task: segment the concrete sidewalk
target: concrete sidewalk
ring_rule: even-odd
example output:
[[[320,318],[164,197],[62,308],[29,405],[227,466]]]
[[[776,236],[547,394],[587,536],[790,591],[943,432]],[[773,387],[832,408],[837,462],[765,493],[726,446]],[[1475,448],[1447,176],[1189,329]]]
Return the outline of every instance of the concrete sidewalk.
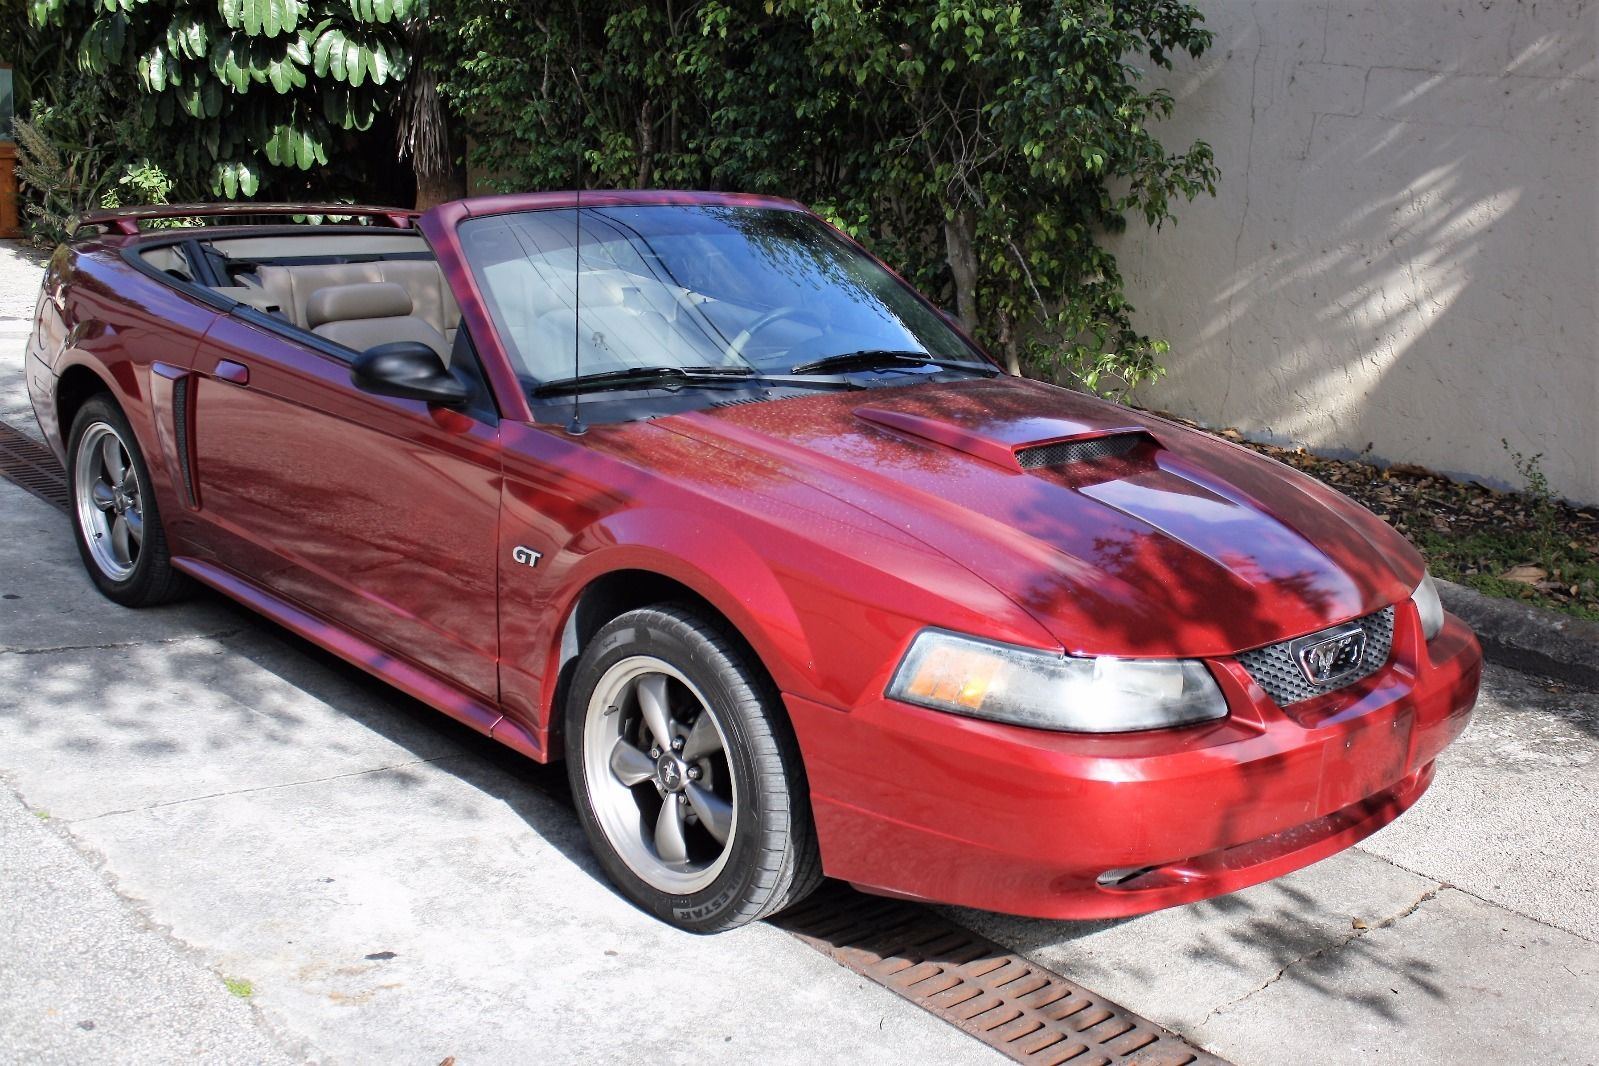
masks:
[[[534,766],[235,607],[208,595],[183,606],[131,613],[102,600],[82,573],[63,514],[0,481],[0,780],[12,794],[0,794],[0,1061],[354,1061],[469,1064],[524,1061],[801,1062],[1000,1061],[977,1043],[764,925],[714,939],[677,934],[624,904],[597,873],[565,801],[562,770]],[[1034,922],[960,911],[958,919],[1241,1064],[1474,1061],[1594,1063],[1599,1022],[1599,695],[1490,667],[1476,725],[1442,760],[1434,789],[1409,814],[1359,848],[1245,893],[1132,920],[1103,923]],[[22,268],[0,258],[0,416],[27,430],[14,305]]]
[[[436,1063],[547,1061],[812,1062],[819,1046],[842,1060],[994,1061],[980,1045],[765,925],[728,937],[698,938],[672,930],[624,903],[603,881],[561,796],[561,769],[537,767],[215,599],[151,612],[126,612],[108,605],[78,573],[64,516],[6,483],[0,483],[0,595],[0,657],[0,765],[23,803],[98,863],[127,904],[188,949],[190,963],[215,974],[214,1000],[226,998],[223,978],[250,982],[253,1002],[289,1051],[302,1046],[329,1060]],[[44,1042],[0,1046],[0,1060],[28,1059],[60,1048],[58,1028],[24,997],[33,945],[71,937],[82,926],[76,890],[61,894],[46,912],[25,905],[48,872],[0,821],[7,845],[0,906],[17,924],[0,929],[0,959],[18,960],[0,1011]],[[80,999],[92,1000],[99,968],[82,959]],[[94,1030],[113,1047],[120,1033],[110,1016]],[[165,976],[153,969],[124,979],[160,987]]]

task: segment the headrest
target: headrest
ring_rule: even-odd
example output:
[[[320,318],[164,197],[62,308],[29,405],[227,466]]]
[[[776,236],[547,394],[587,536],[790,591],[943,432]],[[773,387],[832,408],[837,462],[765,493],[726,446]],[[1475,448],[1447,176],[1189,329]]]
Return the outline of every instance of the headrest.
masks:
[[[306,303],[306,317],[309,328],[313,328],[329,322],[411,316],[414,307],[407,291],[401,284],[386,282],[367,282],[323,287],[313,292]]]
[[[581,280],[581,297],[584,307],[621,306],[625,301],[625,286],[613,271],[584,271]]]

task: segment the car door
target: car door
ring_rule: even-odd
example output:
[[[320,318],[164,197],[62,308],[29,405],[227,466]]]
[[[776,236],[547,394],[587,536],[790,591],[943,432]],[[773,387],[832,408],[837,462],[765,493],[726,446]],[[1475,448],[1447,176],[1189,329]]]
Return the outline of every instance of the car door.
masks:
[[[470,413],[361,392],[351,383],[349,354],[318,338],[294,339],[262,313],[246,310],[218,318],[195,355],[194,449],[199,515],[208,525],[207,545],[220,565],[493,703],[497,698],[496,539],[501,475],[498,422],[489,403]],[[473,358],[464,327],[457,338],[456,361]]]

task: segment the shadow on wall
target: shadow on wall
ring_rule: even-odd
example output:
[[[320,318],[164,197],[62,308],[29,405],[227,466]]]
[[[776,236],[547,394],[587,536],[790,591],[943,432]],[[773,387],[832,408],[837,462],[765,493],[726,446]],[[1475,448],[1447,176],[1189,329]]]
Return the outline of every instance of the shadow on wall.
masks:
[[[1540,454],[1555,491],[1583,502],[1599,501],[1599,312],[1599,185],[1594,178],[1599,161],[1599,6],[1579,0],[1537,4],[1378,0],[1219,0],[1201,5],[1218,39],[1202,66],[1165,76],[1178,104],[1166,140],[1209,139],[1224,173],[1217,199],[1187,206],[1177,227],[1130,230],[1118,249],[1142,327],[1173,342],[1166,379],[1141,394],[1139,401],[1273,442],[1301,444],[1334,456],[1363,452],[1498,484],[1520,485],[1500,438],[1520,452]]]

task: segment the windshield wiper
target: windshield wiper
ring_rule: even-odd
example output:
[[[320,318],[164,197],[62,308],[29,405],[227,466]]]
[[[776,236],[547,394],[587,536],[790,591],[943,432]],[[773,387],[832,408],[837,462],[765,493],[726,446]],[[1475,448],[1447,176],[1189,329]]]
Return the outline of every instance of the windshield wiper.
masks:
[[[930,365],[942,368],[964,370],[992,375],[998,373],[996,368],[982,363],[944,359],[926,352],[879,349],[864,349],[829,356],[799,364],[791,368],[791,373],[799,375],[824,372],[840,372],[855,369],[889,368]]]
[[[685,385],[712,386],[739,384],[755,376],[755,370],[747,367],[698,367],[656,366],[651,367],[635,367],[612,371],[592,373],[545,383],[533,388],[534,396],[546,396],[654,385],[672,387]]]
[[[754,368],[734,366],[724,367],[700,366],[689,367],[654,366],[593,373],[544,383],[533,387],[532,394],[536,397],[632,388],[727,387],[746,387],[752,385],[782,387],[859,389],[861,385],[839,377],[796,377],[760,374]]]

